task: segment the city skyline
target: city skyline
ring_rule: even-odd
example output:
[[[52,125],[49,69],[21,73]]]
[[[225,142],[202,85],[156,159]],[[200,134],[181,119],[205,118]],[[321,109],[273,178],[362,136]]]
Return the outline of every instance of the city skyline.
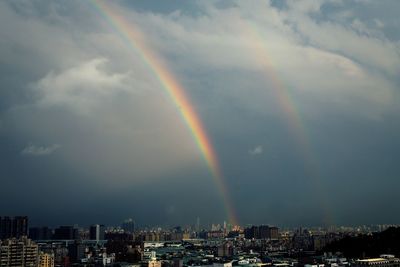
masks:
[[[142,225],[196,225],[199,217],[203,225],[219,222],[243,225],[264,223],[289,227],[300,225],[308,226],[400,224],[400,215],[394,212],[400,208],[398,152],[400,148],[400,35],[399,2],[395,0],[373,1],[302,0],[296,1],[170,1],[166,3],[157,1],[97,0],[58,2],[43,0],[33,2],[21,0],[0,3],[0,80],[0,209],[4,215],[26,215],[34,225],[93,224],[115,225],[130,217]]]

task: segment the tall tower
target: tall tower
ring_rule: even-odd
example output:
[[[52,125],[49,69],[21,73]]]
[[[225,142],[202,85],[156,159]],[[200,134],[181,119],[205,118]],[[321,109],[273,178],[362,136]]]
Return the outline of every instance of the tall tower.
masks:
[[[90,227],[90,239],[92,240],[101,241],[99,240],[104,240],[104,225],[95,224]]]
[[[197,235],[200,231],[200,219],[201,218],[197,217],[196,225],[196,229]]]
[[[223,230],[225,237],[227,234],[227,224],[225,220],[223,223]]]

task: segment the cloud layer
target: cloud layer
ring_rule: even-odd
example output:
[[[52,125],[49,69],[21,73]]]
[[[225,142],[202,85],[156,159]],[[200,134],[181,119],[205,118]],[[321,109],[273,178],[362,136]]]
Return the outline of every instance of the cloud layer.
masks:
[[[398,1],[387,1],[379,5],[371,1],[302,0],[298,1],[200,1],[189,4],[165,5],[150,1],[145,4],[128,1],[116,1],[107,4],[129,25],[134,25],[143,33],[148,48],[161,59],[183,86],[203,122],[217,155],[236,209],[242,222],[257,223],[303,224],[372,222],[369,216],[371,210],[388,222],[392,217],[391,212],[379,210],[380,206],[399,199],[391,188],[396,188],[399,169],[394,159],[400,145],[399,105],[400,37],[397,30],[400,20],[392,11],[400,9]],[[77,203],[89,197],[110,208],[119,207],[110,217],[110,223],[125,217],[139,216],[143,222],[166,223],[190,222],[199,216],[209,221],[225,219],[219,192],[191,133],[167,92],[135,46],[126,42],[121,35],[91,4],[74,1],[63,3],[48,1],[6,1],[0,3],[0,76],[1,87],[0,96],[1,175],[8,186],[0,192],[9,198],[18,197],[14,193],[22,182],[32,185],[24,197],[38,200],[32,205],[45,207],[46,212],[55,208],[45,200],[55,196],[53,188],[62,184],[63,189],[57,197],[61,203],[68,204],[73,193]],[[80,218],[103,219],[98,211],[87,212],[88,207],[97,206],[94,201],[83,205],[79,211],[69,210],[64,213],[70,219],[76,211]],[[30,211],[22,202],[14,207],[0,206],[3,211]],[[388,188],[384,195],[374,193],[378,185]],[[309,161],[316,162],[315,170],[307,170]],[[324,202],[316,198],[316,190],[324,196]],[[247,208],[260,203],[256,213]],[[49,155],[56,152],[56,157],[26,157]],[[354,207],[343,205],[342,201],[353,203]],[[281,189],[289,196],[282,200]],[[149,209],[159,214],[153,219]]]

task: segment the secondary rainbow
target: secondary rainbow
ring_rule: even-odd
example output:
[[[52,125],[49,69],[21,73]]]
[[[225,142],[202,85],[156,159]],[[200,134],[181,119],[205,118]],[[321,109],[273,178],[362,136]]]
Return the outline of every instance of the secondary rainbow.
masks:
[[[196,113],[185,92],[183,87],[169,70],[161,58],[153,51],[148,46],[142,33],[133,24],[128,22],[118,11],[107,4],[106,1],[98,0],[90,0],[92,4],[97,10],[108,22],[111,27],[120,37],[124,41],[128,48],[134,51],[155,75],[176,106],[192,135],[206,162],[211,172],[222,198],[228,219],[230,223],[235,225],[238,223],[230,197],[228,192],[226,183],[221,171],[216,154],[199,117]]]
[[[324,220],[328,225],[332,221],[329,210],[330,209],[325,196],[323,187],[321,183],[321,176],[317,159],[314,155],[311,143],[304,123],[302,120],[297,107],[291,96],[290,91],[281,80],[276,71],[271,57],[268,52],[267,43],[268,43],[268,39],[263,30],[254,23],[250,21],[243,21],[241,24],[243,33],[251,40],[253,54],[265,69],[268,81],[272,83],[272,91],[287,119],[287,126],[291,135],[294,139],[298,150],[302,153],[305,171],[306,175],[312,180],[315,194],[324,213]]]

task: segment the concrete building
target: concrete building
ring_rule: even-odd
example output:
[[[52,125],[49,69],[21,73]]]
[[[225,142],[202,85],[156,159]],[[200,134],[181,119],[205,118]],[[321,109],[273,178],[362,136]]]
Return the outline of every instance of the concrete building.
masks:
[[[38,267],[53,267],[55,266],[54,261],[54,254],[50,254],[41,252],[39,254],[38,263]]]
[[[234,247],[232,243],[230,242],[224,242],[224,243],[217,247],[217,256],[220,257],[232,257],[235,253]]]
[[[77,229],[72,226],[60,226],[60,227],[55,229],[53,238],[56,240],[74,240],[78,239],[78,229]]]
[[[29,238],[33,240],[51,240],[53,235],[51,229],[47,227],[31,227],[33,228],[29,228]]]
[[[28,217],[26,216],[20,216],[10,217],[6,216],[4,217],[0,217],[0,239],[15,238],[19,238],[23,236],[27,236],[28,234]]]
[[[105,230],[105,229],[104,225],[95,224],[95,225],[90,226],[90,240],[95,240],[97,241],[104,240]]]
[[[148,267],[161,267],[161,261],[158,261],[156,257],[156,252],[154,251],[151,252],[151,257],[149,261],[148,262]]]
[[[37,267],[38,261],[37,262],[38,256],[38,245],[31,240],[26,237],[23,237],[19,239],[14,238],[5,240],[0,242],[0,266],[9,267]]]
[[[279,230],[277,227],[265,225],[262,225],[258,226],[253,226],[244,230],[245,238],[248,239],[278,239],[279,235]]]

